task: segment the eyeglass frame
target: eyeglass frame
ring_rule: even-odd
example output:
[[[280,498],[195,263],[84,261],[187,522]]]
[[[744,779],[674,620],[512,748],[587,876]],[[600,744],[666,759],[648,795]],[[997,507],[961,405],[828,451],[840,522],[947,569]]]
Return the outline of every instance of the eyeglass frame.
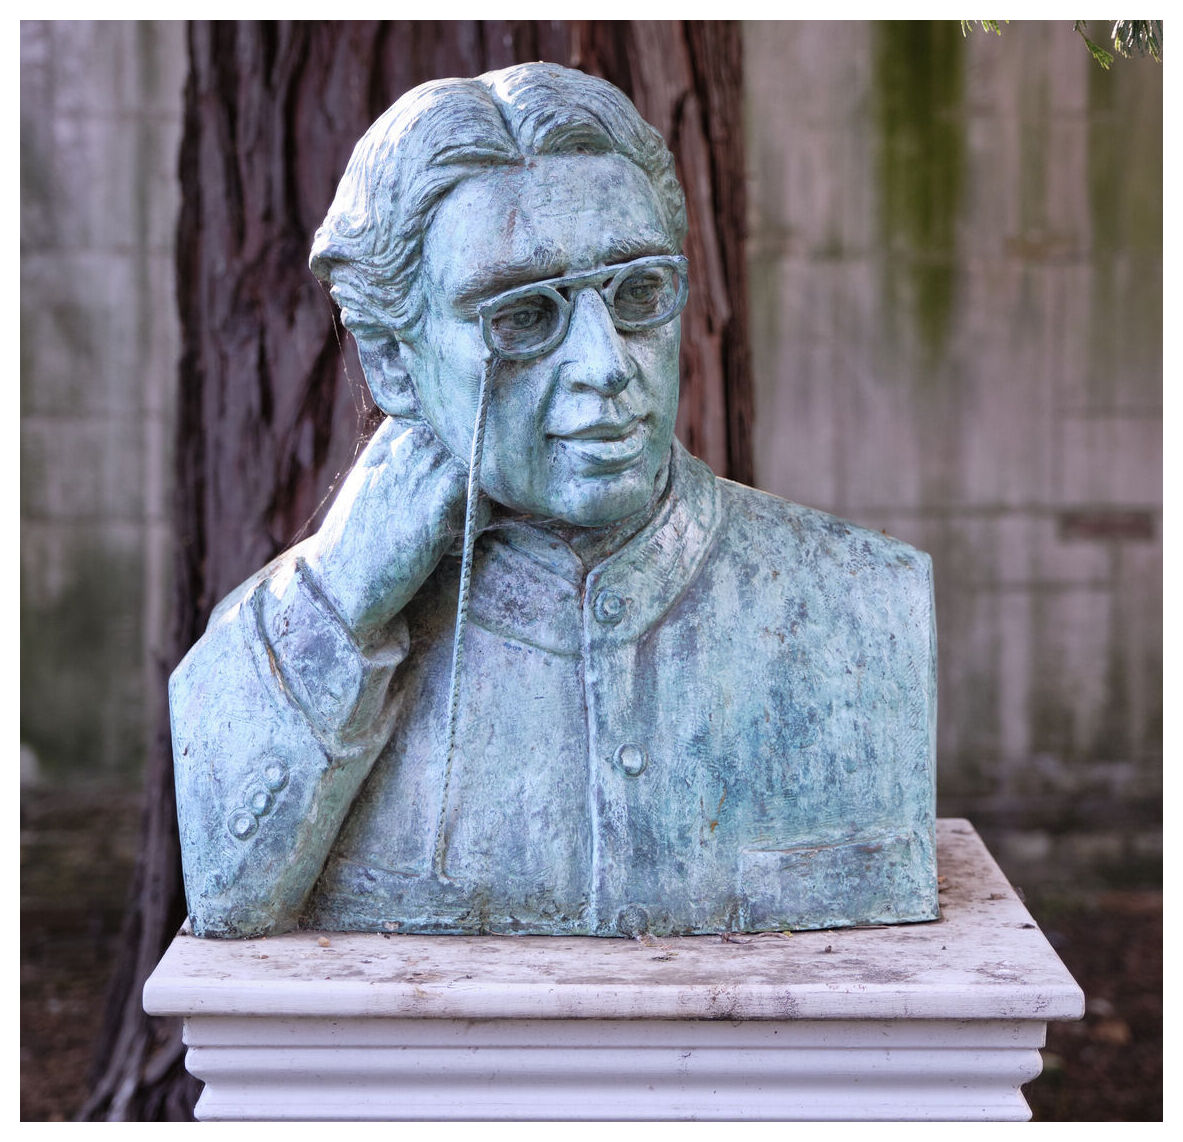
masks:
[[[574,295],[610,277],[606,284],[597,288],[616,329],[621,332],[632,333],[660,327],[678,317],[685,308],[689,294],[688,259],[683,255],[654,255],[639,258],[614,266],[607,266],[583,273],[549,279],[513,288],[483,302],[477,308],[484,341],[491,352],[504,359],[519,361],[536,359],[555,349],[567,336],[575,304]],[[525,297],[539,292],[554,299],[559,315],[556,331],[537,348],[524,351],[505,351],[494,343],[491,321],[494,310],[520,296]],[[672,312],[658,320],[628,322],[618,318],[614,303],[617,286],[627,272],[648,266],[671,267],[675,272],[678,284],[678,293]],[[562,296],[560,288],[572,291],[572,299]]]

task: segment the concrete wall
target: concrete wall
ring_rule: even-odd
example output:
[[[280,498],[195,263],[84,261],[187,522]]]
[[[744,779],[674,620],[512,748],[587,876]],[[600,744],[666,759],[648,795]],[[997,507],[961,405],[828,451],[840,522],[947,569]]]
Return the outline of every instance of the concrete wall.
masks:
[[[33,780],[135,781],[144,755],[147,701],[163,684],[156,660],[166,619],[171,430],[178,339],[172,249],[179,194],[176,167],[185,66],[184,29],[180,24],[25,21],[21,26],[21,562],[22,777]]]
[[[1162,68],[1150,60],[1117,61],[1109,73],[1093,63],[1069,23],[1010,23],[1000,37],[976,32],[965,38],[954,20],[940,28],[862,23],[747,25],[745,38],[758,484],[768,490],[898,536],[933,554],[940,644],[940,783],[942,812],[967,813],[982,825],[1010,867],[1104,865],[1112,875],[1140,875],[1160,854],[1158,799],[1161,788]]]

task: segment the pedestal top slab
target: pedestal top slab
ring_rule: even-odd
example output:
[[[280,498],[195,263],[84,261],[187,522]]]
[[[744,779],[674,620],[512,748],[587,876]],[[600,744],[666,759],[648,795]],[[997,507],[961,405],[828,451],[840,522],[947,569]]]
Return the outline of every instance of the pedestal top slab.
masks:
[[[180,1016],[384,1017],[459,1019],[827,1019],[969,1019],[1068,1020],[1082,1017],[1085,998],[967,820],[938,821],[941,918],[928,923],[798,933],[627,939],[600,938],[419,936],[304,932],[250,940],[212,940],[179,934],[144,987],[144,1007],[150,1014]]]

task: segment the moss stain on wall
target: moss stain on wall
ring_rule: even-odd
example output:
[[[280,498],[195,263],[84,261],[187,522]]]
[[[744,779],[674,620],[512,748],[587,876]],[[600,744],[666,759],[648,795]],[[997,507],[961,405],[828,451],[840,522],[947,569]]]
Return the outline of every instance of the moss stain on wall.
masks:
[[[36,753],[41,778],[55,784],[76,780],[134,781],[142,768],[145,737],[143,729],[145,697],[141,685],[143,566],[138,551],[105,544],[90,527],[91,538],[78,540],[57,556],[64,583],[51,599],[25,597],[35,584],[22,582],[20,646],[21,666],[21,739]]]
[[[964,44],[958,21],[885,21],[874,24],[872,95],[878,134],[879,227],[885,251],[884,295],[889,316],[907,305],[929,363],[935,362],[943,352],[951,326],[957,286],[957,218],[962,199],[966,151],[962,110],[964,86]]]
[[[1090,68],[1088,86],[1088,183],[1090,219],[1091,311],[1087,396],[1091,411],[1109,411],[1116,407],[1153,406],[1161,402],[1161,391],[1150,391],[1154,382],[1161,386],[1162,302],[1161,256],[1162,242],[1162,125],[1161,66],[1146,59],[1117,60],[1110,71]],[[1131,391],[1131,381],[1150,381],[1143,392]],[[1146,273],[1153,263],[1158,273]]]

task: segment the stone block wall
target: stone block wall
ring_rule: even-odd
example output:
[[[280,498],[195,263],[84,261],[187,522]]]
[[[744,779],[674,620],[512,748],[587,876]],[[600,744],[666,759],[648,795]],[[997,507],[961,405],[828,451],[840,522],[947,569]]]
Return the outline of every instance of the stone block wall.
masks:
[[[21,28],[21,547],[22,776],[25,780],[136,782],[144,754],[148,705],[162,684],[158,652],[166,620],[171,436],[178,339],[172,250],[179,193],[176,171],[185,65],[184,26],[177,23],[23,21]]]
[[[940,650],[940,811],[972,816],[1010,869],[1093,866],[1116,878],[1147,874],[1161,854],[1162,67],[1149,60],[1117,60],[1108,73],[1093,63],[1069,22],[1010,22],[999,37],[977,31],[964,38],[957,21],[894,23],[747,24],[745,42],[757,482],[765,489],[911,541],[934,558]]]

